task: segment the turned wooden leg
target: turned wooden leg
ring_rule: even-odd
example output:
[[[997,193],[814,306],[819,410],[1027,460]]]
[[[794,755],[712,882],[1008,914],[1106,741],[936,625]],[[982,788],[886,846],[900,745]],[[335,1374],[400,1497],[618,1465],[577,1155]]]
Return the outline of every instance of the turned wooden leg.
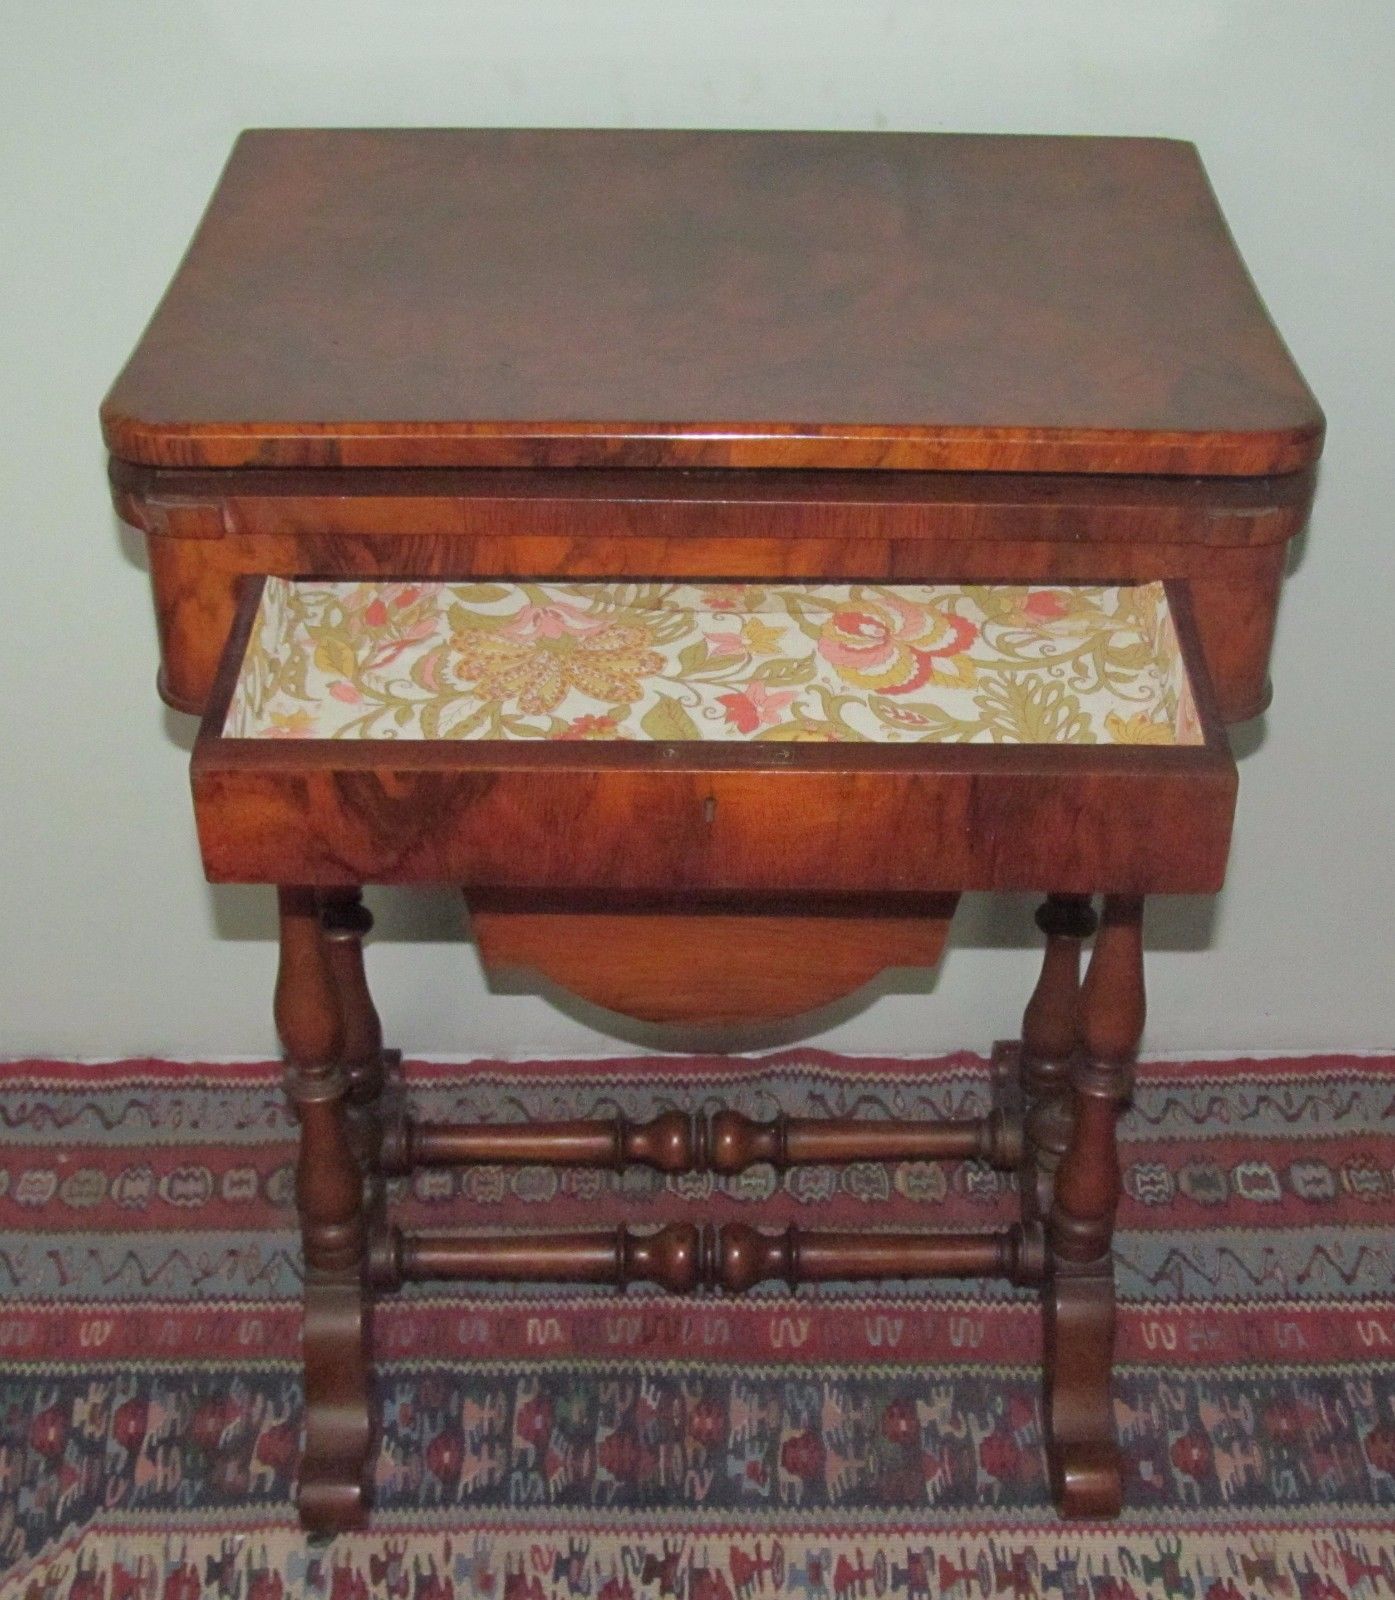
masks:
[[[1019,1064],[1021,1090],[1025,1104],[1025,1133],[1019,1179],[1025,1220],[1049,1215],[1057,1167],[1066,1148],[1070,1131],[1069,1071],[1082,1043],[1080,966],[1082,943],[1095,932],[1096,918],[1088,897],[1052,894],[1039,907],[1035,921],[1047,939],[1039,979],[1025,1010]]]
[[[316,894],[305,887],[279,889],[280,957],[275,999],[275,1021],[289,1061],[287,1085],[301,1125],[295,1189],[305,1257],[305,1315],[303,1339],[306,1398],[306,1442],[301,1468],[299,1507],[302,1523],[310,1532],[325,1534],[363,1525],[367,1513],[369,1456],[372,1439],[364,1266],[363,1183],[347,1120],[348,1082],[340,1063],[345,1027]]]
[[[1102,921],[1082,993],[1083,1054],[1069,1072],[1072,1118],[1068,1143],[1057,1170],[1049,1222],[1044,1302],[1046,1439],[1053,1493],[1065,1516],[1116,1516],[1122,1503],[1121,1466],[1113,1419],[1112,1372],[1115,1327],[1112,1237],[1121,1184],[1115,1125],[1129,1094],[1131,1071],[1145,1019],[1141,927],[1143,903],[1139,897],[1109,896],[1105,901]]]
[[[342,1029],[339,1049],[350,1105],[374,1109],[382,1093],[386,1078],[382,1028],[366,979],[362,944],[374,925],[372,915],[363,905],[360,890],[320,890],[319,898],[329,967],[338,998]]]
[[[385,1202],[384,1149],[407,1117],[401,1088],[394,1071],[400,1059],[397,1052],[384,1051],[382,1027],[366,979],[363,944],[374,923],[358,889],[318,891],[326,957],[337,1000],[341,1025],[339,1063],[344,1073],[350,1136],[365,1180],[365,1207],[370,1235]]]

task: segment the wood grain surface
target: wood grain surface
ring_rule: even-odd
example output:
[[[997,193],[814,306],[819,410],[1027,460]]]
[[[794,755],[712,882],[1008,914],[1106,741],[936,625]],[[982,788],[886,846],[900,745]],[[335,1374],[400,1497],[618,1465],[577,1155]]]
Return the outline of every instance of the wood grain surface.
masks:
[[[1192,146],[1171,140],[859,133],[301,129],[244,133],[170,290],[102,409],[112,454],[157,465],[218,467],[699,466],[1252,475],[1301,470],[1320,452],[1323,418],[1254,291]]]
[[[1223,879],[1236,793],[1236,772],[1202,658],[1186,588],[1169,583],[1168,595],[1205,735],[1200,746],[1133,746],[555,741],[229,739],[222,735],[227,707],[256,611],[261,583],[249,581],[192,758],[192,783],[205,871],[215,881],[302,883],[328,887],[380,882],[459,883],[470,897],[483,892],[562,897],[562,903],[523,900],[521,911],[576,910],[565,898],[606,891],[609,910],[651,911],[666,896],[718,913],[723,895],[739,894],[745,911],[760,911],[760,897],[922,894],[997,889],[1093,893],[1214,892]]]

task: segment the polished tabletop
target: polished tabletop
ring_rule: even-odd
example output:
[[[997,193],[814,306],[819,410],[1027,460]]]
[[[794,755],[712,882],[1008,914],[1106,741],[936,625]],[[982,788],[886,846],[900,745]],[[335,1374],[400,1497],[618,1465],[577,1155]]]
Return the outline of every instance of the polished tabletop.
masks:
[[[1309,467],[1321,449],[1322,415],[1257,297],[1192,146],[1167,140],[922,134],[429,130],[254,130],[241,136],[181,269],[103,409],[105,436],[115,457],[160,467],[821,467],[1235,476],[1293,472]]]

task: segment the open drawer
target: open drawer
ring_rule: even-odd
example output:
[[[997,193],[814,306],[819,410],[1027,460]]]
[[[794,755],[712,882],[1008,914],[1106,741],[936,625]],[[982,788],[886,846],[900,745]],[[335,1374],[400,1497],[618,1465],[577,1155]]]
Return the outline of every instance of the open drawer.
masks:
[[[728,952],[726,1013],[747,1014],[728,993],[743,961],[809,968],[790,1012],[856,986],[883,966],[932,963],[959,891],[1214,892],[1224,873],[1237,782],[1182,586],[679,585],[670,583],[356,582],[249,580],[193,756],[193,789],[205,869],[212,880],[309,884],[454,883],[466,890],[485,960],[534,966],[610,1005],[616,990],[597,970],[613,963],[628,995],[636,962],[667,970],[689,959],[695,926]],[[619,1007],[643,1015],[710,1015],[710,1003],[675,1012],[655,980],[656,1003]]]

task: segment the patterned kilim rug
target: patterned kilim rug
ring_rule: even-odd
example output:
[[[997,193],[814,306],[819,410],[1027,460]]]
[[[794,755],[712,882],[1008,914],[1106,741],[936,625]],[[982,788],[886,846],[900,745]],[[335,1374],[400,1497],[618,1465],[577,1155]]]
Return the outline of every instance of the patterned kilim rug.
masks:
[[[291,1132],[274,1066],[15,1064],[0,1073],[0,1596],[41,1600],[151,1600],[490,1596],[503,1600],[744,1600],[795,1592],[805,1600],[870,1600],[883,1596],[1210,1600],[1395,1595],[1395,1059],[1319,1059],[1145,1066],[1127,1124],[1118,1277],[1123,1303],[1116,1416],[1130,1463],[1127,1516],[1115,1526],[1061,1526],[1045,1498],[1037,1394],[1038,1317],[1031,1293],[965,1284],[726,1301],[641,1295],[408,1292],[377,1317],[384,1422],[374,1532],[309,1550],[291,1514],[301,1408],[297,1362],[299,1258],[290,1218]],[[685,1214],[844,1224],[995,1226],[1010,1216],[1005,1182],[981,1167],[908,1165],[750,1175],[721,1191],[710,1180],[490,1170],[420,1176],[406,1205],[420,1224],[582,1225]],[[417,1097],[435,1117],[556,1116],[732,1103],[743,1109],[961,1115],[985,1109],[987,1065],[975,1056],[912,1064],[796,1051],[768,1058],[411,1067]]]

